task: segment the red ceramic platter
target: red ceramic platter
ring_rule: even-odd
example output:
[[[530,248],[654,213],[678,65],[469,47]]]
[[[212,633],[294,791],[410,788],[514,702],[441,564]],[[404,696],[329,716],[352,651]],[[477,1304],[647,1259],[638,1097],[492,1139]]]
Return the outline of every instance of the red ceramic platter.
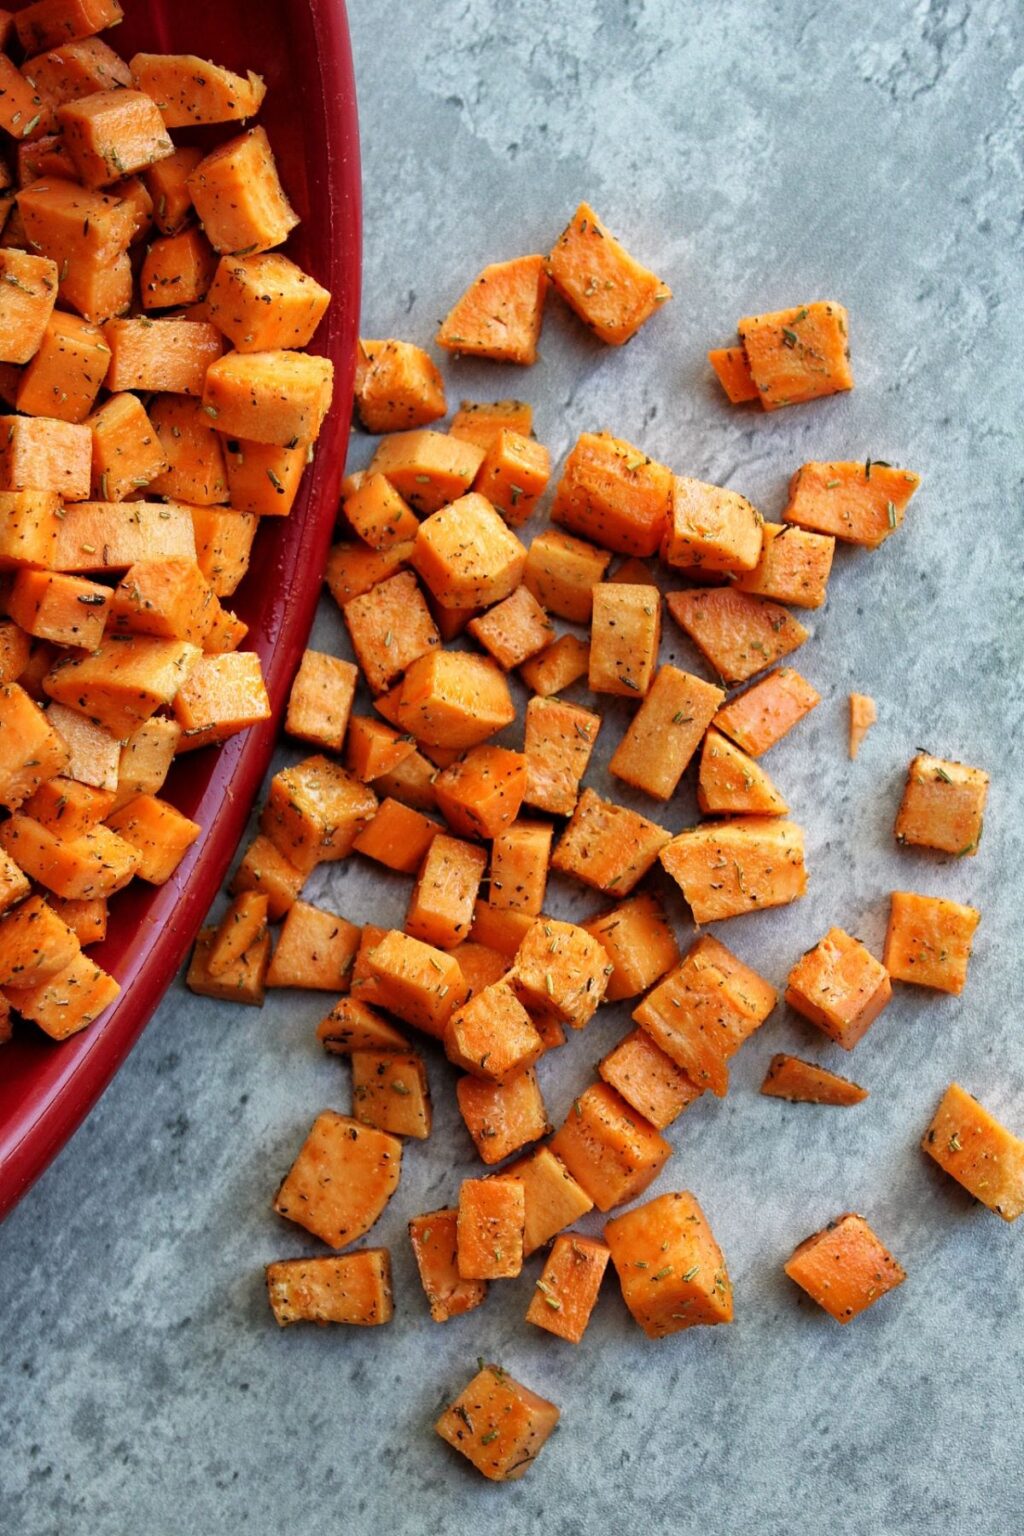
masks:
[[[308,635],[334,521],[345,457],[358,325],[361,254],[360,187],[357,112],[344,0],[125,0],[126,21],[106,36],[124,58],[139,50],[196,53],[242,72],[251,68],[264,76],[269,90],[259,118],[268,131],[286,190],[302,220],[285,249],[332,292],[333,300],[312,348],[334,359],[336,401],[290,518],[264,519],[254,547],[252,566],[231,604],[251,628],[246,642],[261,658],[274,718],[223,745],[186,755],[175,765],[164,794],[204,829],[169,884],[155,889],[138,882],[112,900],[108,939],[90,952],[122,985],[120,997],[97,1023],[61,1045],[25,1026],[0,1051],[0,1218],[15,1204],[80,1123],[123,1061],[175,975],[225,875],[269,760],[288,689]],[[202,132],[216,142],[238,130],[227,125]]]

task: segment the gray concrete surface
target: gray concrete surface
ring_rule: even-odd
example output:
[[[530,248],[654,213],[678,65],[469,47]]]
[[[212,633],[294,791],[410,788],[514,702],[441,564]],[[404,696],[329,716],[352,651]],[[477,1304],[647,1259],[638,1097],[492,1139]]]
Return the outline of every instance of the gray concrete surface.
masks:
[[[394,1248],[398,1314],[388,1331],[275,1330],[264,1301],[262,1263],[316,1247],[272,1216],[268,1200],[317,1110],[349,1105],[345,1068],[314,1048],[317,996],[274,994],[260,1013],[197,1000],[177,985],[95,1113],[0,1232],[0,1528],[6,1536],[212,1536],[224,1532],[411,1536],[642,1531],[761,1536],[1008,1536],[1021,1529],[1022,1236],[973,1204],[921,1157],[916,1142],[944,1085],[954,1076],[1024,1131],[1020,797],[1022,697],[1021,252],[1023,25],[1011,0],[854,0],[828,7],[811,0],[446,0],[397,6],[354,0],[352,18],[361,96],[366,195],[365,332],[429,342],[437,320],[483,262],[548,246],[582,195],[674,286],[676,298],[625,351],[603,349],[552,299],[538,367],[528,373],[466,363],[447,368],[451,398],[521,392],[534,402],[539,436],[560,456],[580,429],[610,426],[683,472],[730,484],[776,515],[790,471],[806,458],[879,456],[921,470],[926,480],[903,529],[877,556],[843,552],[799,666],[824,692],[823,706],[767,762],[807,832],[812,886],[800,906],[727,924],[720,935],[776,982],[833,921],[879,943],[893,886],[974,901],[984,913],[968,988],[960,1000],[905,989],[850,1060],[781,1010],[737,1060],[730,1097],[694,1107],[669,1133],[677,1152],[656,1188],[693,1188],[711,1217],[736,1284],[736,1325],[645,1342],[609,1282],[580,1349],[549,1340],[522,1322],[537,1264],[472,1315],[441,1330],[429,1322],[403,1234],[408,1215],[449,1199],[474,1159],[453,1107],[452,1071],[429,1055],[438,1124],[430,1144],[409,1146],[401,1188],[374,1235]],[[857,388],[852,395],[768,417],[725,408],[703,360],[741,313],[820,296],[849,305]],[[563,1424],[524,1483],[489,1487],[437,1440],[429,1426],[443,1397],[466,1381],[483,1353],[562,1405]],[[802,1300],[779,1269],[794,1241],[849,1207],[864,1211],[910,1272],[905,1287],[844,1331]],[[965,864],[896,850],[889,835],[907,758],[917,744],[988,767],[994,778],[982,852]],[[780,1105],[755,1093],[769,1055],[789,1047],[849,1070],[873,1092],[851,1112]],[[400,919],[406,886],[351,863],[318,874],[309,889],[351,919]],[[611,1008],[543,1068],[543,1088],[556,1120],[626,1021]],[[855,767],[845,757],[845,697],[851,686],[876,696],[882,717]],[[597,906],[560,886],[550,905],[565,914]],[[325,603],[315,639],[338,644],[341,624]],[[674,828],[693,814],[689,788],[665,813]],[[695,666],[689,647],[670,631],[663,651]]]

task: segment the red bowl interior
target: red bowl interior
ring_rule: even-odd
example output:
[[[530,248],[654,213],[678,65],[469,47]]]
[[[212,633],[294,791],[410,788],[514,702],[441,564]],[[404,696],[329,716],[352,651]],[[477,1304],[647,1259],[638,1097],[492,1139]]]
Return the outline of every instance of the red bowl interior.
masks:
[[[0,1052],[0,1218],[17,1201],[79,1124],[123,1061],[175,974],[225,875],[269,760],[286,695],[309,632],[333,525],[345,460],[358,326],[361,255],[360,184],[357,112],[344,0],[127,0],[125,22],[108,37],[126,58],[136,51],[192,52],[239,70],[254,69],[265,77],[269,91],[260,118],[270,135],[284,186],[302,220],[286,250],[332,292],[333,300],[312,349],[331,357],[335,365],[335,403],[290,518],[265,519],[257,535],[250,572],[230,604],[251,628],[245,645],[260,654],[274,718],[219,747],[188,754],[175,765],[164,793],[170,801],[202,826],[203,832],[167,885],[154,889],[137,882],[111,902],[108,939],[90,953],[121,982],[122,994],[97,1023],[61,1045],[26,1026]]]

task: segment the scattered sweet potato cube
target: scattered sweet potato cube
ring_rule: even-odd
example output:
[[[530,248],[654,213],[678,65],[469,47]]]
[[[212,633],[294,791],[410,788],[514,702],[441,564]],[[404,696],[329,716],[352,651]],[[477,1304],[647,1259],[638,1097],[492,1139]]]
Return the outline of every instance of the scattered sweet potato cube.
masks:
[[[419,526],[419,519],[383,474],[373,474],[365,477],[357,489],[343,500],[344,517],[357,535],[373,549],[383,549],[415,539]]]
[[[507,399],[496,402],[474,402],[463,400],[452,421],[449,431],[450,435],[478,445],[487,451],[501,430],[508,430],[528,439],[533,433],[532,407],[525,401]]]
[[[63,1040],[94,1022],[117,997],[121,990],[117,981],[92,960],[80,953],[59,973],[29,988],[5,988],[6,1001],[23,1017],[31,1020],[53,1039]]]
[[[990,776],[982,770],[919,752],[910,764],[903,799],[894,825],[897,843],[926,847],[961,856],[976,854],[980,839]]]
[[[883,960],[891,978],[954,994],[961,993],[966,982],[974,934],[982,915],[977,909],[949,900],[906,892],[893,892]]]
[[[631,444],[605,433],[585,433],[579,438],[566,461],[551,509],[552,519],[576,535],[589,539],[603,548],[638,556],[652,556],[661,544],[670,512],[673,478],[671,471]]]
[[[863,1101],[868,1095],[868,1091],[853,1082],[817,1065],[793,1056],[781,1053],[773,1056],[760,1090],[762,1094],[796,1102],[804,1102],[847,1107]]]
[[[20,365],[30,363],[42,345],[56,303],[58,284],[58,269],[55,262],[47,257],[16,249],[2,249],[0,253],[0,361]]]
[[[299,220],[281,186],[266,130],[261,125],[217,146],[188,174],[187,187],[206,235],[216,251],[222,254],[263,252],[281,244]]]
[[[348,856],[356,836],[369,822],[377,808],[377,800],[372,790],[325,757],[317,755],[282,770],[272,778],[261,822],[262,829],[295,866],[308,874],[318,863],[339,860]]]
[[[753,571],[758,564],[762,550],[763,519],[749,501],[738,493],[687,477],[672,476],[671,507],[662,545],[662,558],[671,566],[700,569],[707,572],[735,574]]]
[[[17,410],[24,414],[54,418],[73,423],[82,423],[92,410],[99,390],[106,376],[110,355],[102,330],[79,317],[62,311],[54,311],[47,322],[39,346],[21,375],[16,394]]]
[[[303,654],[289,697],[285,725],[288,734],[329,751],[340,752],[348,726],[358,674],[357,668],[352,663],[325,653],[307,649]]]
[[[457,1260],[457,1209],[447,1208],[414,1217],[408,1223],[410,1239],[421,1282],[429,1305],[432,1320],[442,1323],[477,1308],[486,1298],[487,1282],[464,1280],[459,1274]]]
[[[397,800],[389,797],[382,800],[373,818],[355,839],[352,849],[398,872],[413,874],[419,870],[434,838],[440,830],[437,823]]]
[[[526,561],[526,550],[484,496],[471,492],[428,516],[418,529],[412,558],[413,564],[438,603],[447,609],[491,605],[510,595],[521,582]]]
[[[82,899],[97,896],[110,896],[128,884],[141,866],[141,854],[118,835],[101,823],[74,840],[64,840],[22,813],[16,813],[0,826],[0,842],[5,850],[31,878],[61,897]]]
[[[67,514],[67,509],[61,507],[59,495],[55,491],[43,492],[0,492],[0,570],[5,572],[28,566],[51,568],[59,567],[58,552],[58,534],[63,522],[57,513]]]
[[[523,582],[546,611],[576,623],[589,624],[593,607],[593,588],[603,580],[612,555],[557,529],[545,529],[531,542],[522,576]]]
[[[522,664],[520,674],[525,684],[536,694],[546,698],[558,693],[586,675],[589,669],[589,644],[569,633],[560,637],[535,657]]]
[[[484,457],[484,450],[477,445],[440,433],[422,429],[394,433],[383,440],[376,450],[367,474],[382,473],[410,505],[419,513],[428,516],[462,498],[469,492]]]
[[[672,616],[719,676],[729,685],[744,681],[798,648],[809,637],[809,631],[781,606],[728,587],[689,590],[668,593],[665,600]]]
[[[629,254],[586,203],[581,203],[552,250],[548,262],[548,274],[561,296],[602,341],[615,346],[625,344],[663,303],[672,298],[671,289]]]
[[[742,816],[729,821],[712,822],[680,832],[658,854],[665,869],[680,887],[698,925],[753,911],[787,904],[805,895],[807,878],[804,857],[803,828],[780,816]]]
[[[382,581],[366,593],[347,602],[342,610],[357,659],[372,690],[376,693],[385,691],[418,659],[440,645],[440,637],[413,572],[403,571]]]
[[[523,938],[535,921],[535,915],[521,909],[499,907],[489,902],[477,901],[474,911],[474,920],[470,936],[472,941],[491,947],[512,961]]]
[[[230,652],[224,654],[204,655],[193,663],[173,699],[174,713],[184,732],[179,750],[190,750],[218,741],[269,718],[271,712],[259,658],[255,652]]]
[[[637,1197],[652,1182],[672,1152],[669,1143],[606,1082],[593,1083],[573,1103],[563,1125],[550,1142],[551,1151],[559,1157],[602,1212]]]
[[[544,902],[553,830],[549,823],[524,820],[513,823],[496,834],[492,843],[490,870],[490,900],[494,906],[521,910],[535,915],[541,912]]]
[[[733,1321],[732,1288],[724,1258],[696,1197],[688,1192],[667,1193],[606,1223],[604,1233],[628,1309],[648,1337],[660,1338],[696,1325],[714,1325]]]
[[[427,748],[443,747],[458,752],[479,744],[513,721],[515,710],[504,673],[490,659],[459,652],[435,650],[418,658],[406,671],[397,706],[400,725]]]
[[[735,580],[735,589],[793,606],[814,609],[824,605],[836,540],[831,536],[807,531],[789,523],[764,523],[761,555],[755,567]]]
[[[510,957],[493,948],[467,939],[458,949],[457,957],[471,997],[502,980],[508,973],[511,963]]]
[[[598,940],[575,924],[539,917],[525,935],[517,951],[510,978],[520,1000],[535,1018],[549,1017],[578,1029],[589,1022],[604,996],[611,970],[607,954]]]
[[[598,1071],[603,1080],[612,1086],[630,1106],[660,1130],[671,1124],[702,1092],[682,1069],[661,1049],[644,1029],[636,1028],[598,1063]]]
[[[229,888],[233,895],[249,890],[263,891],[269,898],[269,915],[272,921],[282,918],[294,903],[306,879],[305,873],[296,868],[265,834],[258,834],[248,846],[238,866]]]
[[[501,1481],[519,1479],[536,1458],[559,1419],[558,1407],[514,1380],[500,1367],[486,1364],[436,1422],[435,1429],[444,1440],[463,1455],[489,1480]]]
[[[908,503],[920,484],[918,474],[869,459],[862,462],[808,462],[796,471],[790,482],[788,503],[783,513],[784,521],[839,540],[871,549],[876,548],[900,526]]]
[[[548,648],[554,638],[554,628],[547,614],[526,586],[520,585],[514,592],[483,614],[470,619],[467,626],[470,633],[507,672]]]
[[[659,668],[645,696],[611,759],[610,771],[624,781],[662,800],[670,799],[725,695],[721,689],[670,664]]]
[[[300,1225],[334,1249],[339,1249],[357,1240],[372,1227],[398,1186],[403,1143],[389,1134],[327,1109],[318,1116],[293,1164],[278,1190],[272,1205],[276,1213]]]
[[[733,739],[751,757],[760,757],[820,702],[820,694],[792,668],[780,667],[720,708],[714,718],[715,727]]]
[[[234,1003],[263,1007],[265,980],[270,955],[271,939],[266,929],[221,975],[213,975],[209,968],[209,956],[217,942],[218,930],[212,927],[200,929],[186,977],[186,984],[195,994]]]
[[[609,1247],[601,1241],[572,1233],[556,1237],[526,1314],[526,1320],[550,1333],[576,1344],[581,1341],[591,1316],[610,1255]]]
[[[397,1135],[420,1139],[429,1137],[431,1126],[431,1102],[425,1065],[419,1054],[390,1051],[352,1050],[351,1055],[354,1117],[360,1122]]]
[[[525,1200],[524,1256],[528,1256],[593,1208],[593,1201],[550,1147],[545,1144],[509,1166],[493,1177],[517,1180],[523,1187]]]
[[[270,1304],[276,1321],[282,1328],[302,1321],[323,1325],[335,1323],[363,1326],[378,1326],[388,1323],[393,1315],[390,1258],[387,1248],[361,1250],[344,1256],[299,1258],[271,1263],[265,1267]]]
[[[465,1001],[468,992],[456,957],[408,935],[393,930],[388,932],[366,955],[368,970],[375,983],[375,1001],[405,1022],[438,1039],[442,1039],[450,1016]]]
[[[347,990],[361,929],[338,915],[297,900],[288,911],[267,974],[267,986],[272,987],[291,987],[336,993]]]
[[[199,556],[193,518],[207,509],[133,501],[120,503],[98,502],[65,505],[58,527],[56,548],[51,559],[45,563],[58,570],[80,573],[126,571],[139,562],[163,559],[197,560],[216,592],[217,585],[203,559]]]
[[[476,845],[438,833],[431,841],[411,895],[405,922],[405,931],[426,943],[445,950],[453,950],[468,936],[475,904],[487,864],[486,852]]]
[[[393,339],[383,340],[360,339],[357,354],[355,380],[355,398],[360,421],[369,433],[387,433],[423,427],[445,415],[447,408],[442,378],[436,366],[424,350],[410,343]]]
[[[632,585],[617,583],[598,583],[593,589],[593,604],[588,681],[593,692],[614,694],[635,699],[648,693],[656,669],[661,631],[661,606],[658,591],[648,585]]]
[[[544,1051],[543,1043],[509,981],[503,979],[474,993],[466,1003],[452,1014],[445,1029],[444,1046],[448,1059],[476,1077],[500,1084],[532,1065]]]
[[[527,522],[533,514],[550,478],[550,456],[546,447],[521,433],[503,428],[496,431],[486,447],[486,454],[473,484],[473,489],[482,494],[496,507],[511,526],[517,527]]]
[[[1013,1134],[957,1083],[952,1083],[947,1089],[922,1140],[922,1147],[935,1162],[980,1202],[1008,1222],[1015,1221],[1024,1211],[1024,1141]]]
[[[904,1281],[907,1273],[885,1248],[862,1216],[849,1212],[832,1220],[820,1231],[800,1243],[784,1266],[786,1274],[839,1323],[845,1324]]]
[[[592,789],[583,789],[568,825],[552,855],[551,868],[572,875],[584,884],[610,895],[627,896],[653,865],[660,851],[671,839],[670,832],[631,810],[600,798]]]
[[[350,1055],[357,1050],[377,1052],[388,1051],[405,1052],[409,1051],[409,1041],[391,1024],[367,1004],[350,996],[340,998],[329,1014],[317,1027],[317,1038],[329,1054]]]
[[[789,973],[785,996],[787,1003],[845,1049],[852,1050],[891,999],[891,983],[886,969],[861,942],[838,928],[832,928],[820,943],[805,953]]]
[[[641,893],[581,925],[602,945],[612,967],[606,992],[608,1002],[639,996],[679,962],[679,949],[664,910],[657,898],[648,893]]]
[[[221,432],[233,437],[280,446],[294,446],[298,441],[310,443],[317,439],[331,403],[333,390],[333,365],[329,359],[307,353],[280,349],[255,353],[228,352],[207,365],[202,393],[203,406]],[[168,325],[173,322],[161,321],[153,325]]]
[[[806,305],[739,319],[737,328],[762,406],[768,411],[853,388],[853,378],[849,363],[848,318],[846,309],[833,301],[815,301]]]
[[[377,792],[417,811],[433,809],[437,803],[434,787],[435,767],[423,753],[416,751],[388,774],[382,776],[376,783]],[[406,872],[413,873],[420,863],[418,857]]]
[[[525,1216],[525,1199],[522,1187],[515,1180],[465,1179],[460,1186],[457,1223],[458,1267],[460,1276],[465,1279],[487,1280],[513,1278],[521,1272],[523,1260],[523,1235]]]
[[[437,805],[454,832],[464,837],[492,839],[516,819],[522,802],[526,779],[526,766],[523,755],[501,747],[482,745],[469,750],[466,755],[438,774],[434,782]]]
[[[789,808],[765,770],[724,735],[710,726],[704,738],[699,771],[697,797],[700,810],[705,815],[753,814],[771,816],[788,814]]]
[[[229,973],[251,946],[261,940],[266,931],[268,919],[268,898],[264,893],[252,891],[243,893],[232,901],[217,927],[216,934],[205,958],[207,974],[219,978]]]
[[[364,783],[369,783],[400,764],[416,750],[414,742],[378,720],[368,717],[354,716],[350,721],[346,744],[345,761],[346,768]]]
[[[745,351],[741,345],[709,350],[707,357],[730,403],[734,405],[759,399],[758,389],[750,372]]]
[[[144,562],[130,569],[115,590],[110,606],[112,630],[118,633],[144,633],[166,638],[185,639],[197,645],[207,645],[212,627],[220,610],[219,602],[194,562],[179,560]],[[99,591],[107,593],[109,602],[109,589],[100,586]]]
[[[601,725],[601,717],[589,710],[557,699],[535,696],[527,703],[524,746],[526,766],[526,784],[525,797],[527,803],[551,814],[571,816],[577,804],[580,782],[586,772]]]
[[[495,1164],[549,1133],[552,1129],[537,1080],[535,1069],[531,1065],[510,1076],[500,1084],[469,1075],[456,1080],[456,1096],[461,1114],[479,1155],[485,1164]]]
[[[531,366],[536,360],[548,280],[543,255],[528,255],[486,266],[466,290],[443,321],[435,337],[437,345],[450,352]]]

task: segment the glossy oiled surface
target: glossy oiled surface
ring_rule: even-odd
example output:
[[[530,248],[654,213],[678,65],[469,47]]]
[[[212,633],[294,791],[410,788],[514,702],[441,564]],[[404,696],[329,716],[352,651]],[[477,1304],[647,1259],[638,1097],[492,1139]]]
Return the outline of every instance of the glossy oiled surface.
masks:
[[[92,953],[121,983],[122,995],[95,1026],[57,1047],[33,1029],[23,1028],[0,1056],[0,1216],[14,1203],[94,1102],[130,1048],[180,963],[223,877],[272,749],[279,715],[308,629],[334,517],[345,454],[359,297],[360,217],[358,137],[344,7],[334,0],[127,0],[127,20],[109,35],[111,44],[127,58],[137,51],[191,51],[241,70],[252,68],[265,75],[269,91],[260,117],[271,137],[284,185],[302,221],[286,249],[334,293],[333,301],[312,348],[333,358],[336,369],[336,400],[292,514],[288,519],[267,519],[259,530],[249,574],[230,604],[251,627],[245,645],[260,654],[275,719],[236,737],[222,748],[188,754],[168,779],[167,797],[205,829],[168,884],[157,891],[138,882],[113,900],[108,939]],[[237,130],[227,127],[204,131],[208,143]]]

